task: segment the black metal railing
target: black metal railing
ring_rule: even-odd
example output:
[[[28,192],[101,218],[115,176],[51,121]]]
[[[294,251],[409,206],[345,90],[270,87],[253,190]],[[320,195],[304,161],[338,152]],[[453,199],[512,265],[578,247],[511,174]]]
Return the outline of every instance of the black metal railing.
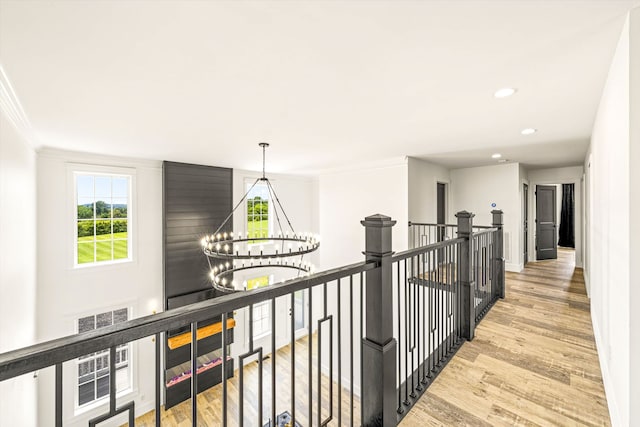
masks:
[[[54,366],[55,380],[51,398],[55,400],[55,426],[63,426],[63,394],[69,392],[63,389],[63,364],[94,352],[109,351],[109,384],[116,384],[116,347],[149,337],[155,337],[155,426],[162,425],[161,389],[166,383],[161,358],[166,332],[190,327],[191,373],[191,424],[198,424],[198,323],[217,317],[221,319],[221,382],[217,393],[207,400],[207,413],[215,413],[221,425],[272,425],[285,412],[293,425],[309,426],[340,425],[396,425],[453,356],[464,340],[473,340],[475,325],[497,299],[504,296],[504,261],[502,257],[502,212],[494,211],[494,227],[481,229],[472,225],[472,214],[460,211],[456,227],[446,226],[457,235],[393,255],[391,244],[393,220],[380,214],[366,218],[362,223],[366,229],[365,261],[259,289],[223,296],[88,332],[74,335],[0,354],[0,381]],[[248,349],[241,355],[227,355],[228,318],[244,309],[249,331]],[[129,425],[135,425],[135,401],[116,400],[116,387],[110,387],[105,413],[90,420],[91,427],[122,413],[128,413]],[[272,314],[270,343],[253,338],[253,306],[267,303]],[[296,333],[296,295],[304,291],[308,302],[304,333]],[[276,343],[276,329],[283,326],[289,329],[288,343]],[[278,320],[274,314],[289,309],[290,319]],[[230,380],[228,370],[233,374],[235,365],[237,374]]]
[[[457,237],[457,224],[445,224],[427,223],[415,222],[409,221],[409,248],[411,249],[429,245]],[[486,226],[474,225],[473,228],[474,232],[478,232],[491,227],[492,226]]]
[[[495,245],[494,243],[498,229],[496,228],[489,228],[473,234],[471,243],[472,257],[472,280],[475,286],[474,299],[476,322],[481,320],[495,301],[496,296],[494,279],[495,269],[494,257]]]
[[[464,238],[457,238],[400,253],[393,257],[395,314],[397,314],[396,325],[398,386],[397,397],[397,411],[401,416],[405,414],[405,410],[413,404],[432,382],[462,342],[461,331],[461,305],[459,275],[459,250]]]
[[[317,425],[323,425],[335,418],[340,424],[359,425],[361,418],[359,398],[353,387],[361,388],[362,375],[353,368],[361,369],[360,360],[355,361],[355,355],[359,355],[363,336],[362,319],[363,288],[366,272],[378,268],[374,261],[355,264],[259,289],[225,296],[121,323],[94,331],[66,337],[6,353],[0,355],[0,381],[55,365],[55,426],[63,426],[62,405],[63,391],[62,364],[93,352],[110,349],[110,384],[115,384],[115,350],[117,346],[155,335],[156,350],[156,427],[161,423],[160,391],[162,382],[160,360],[162,335],[165,331],[191,326],[191,372],[197,372],[197,323],[216,316],[222,316],[222,391],[220,401],[209,402],[212,411],[221,414],[222,425],[226,426],[231,412],[239,425],[253,425],[271,422],[281,413],[288,412],[293,422],[310,426],[317,420]],[[239,364],[237,407],[230,407],[225,366],[228,361],[225,342],[227,319],[230,313],[247,308],[249,315],[249,351],[237,357]],[[271,316],[271,348],[255,347],[252,331],[253,305],[268,301],[272,314],[287,307],[291,310],[290,340],[285,356],[275,349],[276,316]],[[307,292],[309,305],[306,337],[296,339],[294,295],[301,291]],[[128,412],[130,425],[134,425],[133,420],[135,407],[133,401],[116,407],[115,387],[110,387],[108,412],[91,420],[89,425],[93,426],[123,412]],[[258,387],[251,392],[256,399],[246,406],[244,366],[255,358],[258,364]],[[191,375],[191,409],[192,424],[197,426],[197,405],[198,375]],[[267,384],[263,380],[263,356],[270,354],[271,373]],[[277,372],[278,366],[282,366],[280,357],[286,357],[287,372]],[[347,384],[343,384],[343,371],[349,379]],[[329,306],[329,298],[336,304]],[[319,298],[319,302],[314,302],[314,296]],[[305,385],[300,386],[303,377]]]

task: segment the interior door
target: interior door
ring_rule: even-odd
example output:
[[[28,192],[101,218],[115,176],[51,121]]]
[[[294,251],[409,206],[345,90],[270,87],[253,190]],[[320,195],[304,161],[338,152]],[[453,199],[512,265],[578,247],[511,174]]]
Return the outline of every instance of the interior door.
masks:
[[[528,185],[523,183],[523,231],[524,253],[524,265],[528,264]]]
[[[556,186],[548,186],[538,185],[536,188],[536,256],[538,260],[553,259],[557,258],[556,220]]]
[[[437,224],[442,225],[446,224],[446,184],[442,183],[437,183]],[[446,232],[446,227],[438,227],[437,241],[444,241]]]

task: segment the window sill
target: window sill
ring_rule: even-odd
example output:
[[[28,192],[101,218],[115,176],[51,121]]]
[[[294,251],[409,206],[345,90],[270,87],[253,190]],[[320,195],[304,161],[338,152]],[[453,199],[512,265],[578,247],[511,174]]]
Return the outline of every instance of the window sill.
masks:
[[[270,336],[271,335],[271,331],[267,332],[266,332],[259,335],[254,335],[254,339],[253,337],[254,343],[257,340],[263,339]]]
[[[89,403],[80,407],[75,406],[74,413],[74,417],[82,415],[98,409],[108,405],[109,401],[109,394],[91,403]],[[126,389],[116,393],[116,400],[122,397],[130,395],[134,393],[134,388],[130,387]],[[77,395],[75,398],[77,399]]]
[[[74,264],[72,269],[79,271],[99,268],[103,268],[116,267],[121,265],[132,264],[135,262],[132,258],[127,258],[125,259],[89,263],[79,264]]]

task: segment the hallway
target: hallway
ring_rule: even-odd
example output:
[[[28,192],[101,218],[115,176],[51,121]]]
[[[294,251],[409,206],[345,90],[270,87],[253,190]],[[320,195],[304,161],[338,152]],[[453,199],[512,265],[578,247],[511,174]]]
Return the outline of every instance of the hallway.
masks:
[[[529,263],[522,273],[507,273],[507,285],[506,298],[493,307],[477,328],[475,340],[465,344],[402,422],[401,426],[446,425],[576,425],[597,426],[610,425],[608,410],[594,338],[582,270],[574,268],[574,251],[559,248],[557,260]]]

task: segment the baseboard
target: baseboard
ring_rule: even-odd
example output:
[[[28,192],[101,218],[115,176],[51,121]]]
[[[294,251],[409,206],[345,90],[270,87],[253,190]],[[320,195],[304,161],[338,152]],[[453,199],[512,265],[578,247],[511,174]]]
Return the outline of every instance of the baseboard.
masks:
[[[514,263],[505,263],[505,269],[506,271],[519,273],[520,272],[524,269],[524,265],[521,263],[518,264]]]
[[[593,306],[592,304],[591,315],[592,323],[601,372],[605,391],[605,395],[607,402],[612,427],[623,427],[619,410],[617,404],[615,394],[609,372],[608,366],[605,361],[605,353],[601,338],[600,329],[593,311]]]

